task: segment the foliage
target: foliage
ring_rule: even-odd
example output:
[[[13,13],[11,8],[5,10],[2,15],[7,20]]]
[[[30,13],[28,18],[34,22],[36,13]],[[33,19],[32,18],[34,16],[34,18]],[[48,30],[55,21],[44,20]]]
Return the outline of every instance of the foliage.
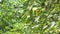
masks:
[[[0,34],[59,34],[60,32],[60,0],[0,0]]]

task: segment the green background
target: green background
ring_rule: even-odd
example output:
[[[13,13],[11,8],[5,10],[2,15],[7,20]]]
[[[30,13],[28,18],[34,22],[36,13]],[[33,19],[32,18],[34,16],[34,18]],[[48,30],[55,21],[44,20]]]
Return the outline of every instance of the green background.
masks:
[[[0,0],[0,34],[59,34],[60,32],[60,0]]]

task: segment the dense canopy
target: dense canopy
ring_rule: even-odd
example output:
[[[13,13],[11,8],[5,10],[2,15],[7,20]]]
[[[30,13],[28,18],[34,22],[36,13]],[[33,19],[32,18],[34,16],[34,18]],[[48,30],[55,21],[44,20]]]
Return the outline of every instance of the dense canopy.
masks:
[[[60,0],[0,0],[0,34],[59,34],[60,32]]]

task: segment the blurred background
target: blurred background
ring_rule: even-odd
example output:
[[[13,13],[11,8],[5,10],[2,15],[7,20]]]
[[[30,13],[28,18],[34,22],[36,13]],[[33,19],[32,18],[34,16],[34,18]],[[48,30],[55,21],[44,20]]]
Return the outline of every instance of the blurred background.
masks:
[[[60,34],[60,0],[0,0],[0,34]]]

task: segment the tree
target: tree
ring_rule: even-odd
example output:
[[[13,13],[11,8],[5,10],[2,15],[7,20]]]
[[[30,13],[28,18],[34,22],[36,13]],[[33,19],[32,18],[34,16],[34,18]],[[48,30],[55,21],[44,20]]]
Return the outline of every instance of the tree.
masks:
[[[0,33],[3,34],[59,34],[60,30],[60,0],[0,0]]]

